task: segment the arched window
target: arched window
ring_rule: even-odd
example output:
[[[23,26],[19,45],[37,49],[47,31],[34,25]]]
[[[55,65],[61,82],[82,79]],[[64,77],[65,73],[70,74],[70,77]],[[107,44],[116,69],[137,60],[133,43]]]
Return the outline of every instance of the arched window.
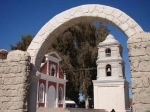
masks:
[[[52,64],[50,67],[50,74],[51,76],[55,76],[56,74],[56,66]]]
[[[111,76],[111,65],[107,64],[109,65],[106,65],[106,76]]]
[[[62,103],[63,96],[63,92],[62,88],[59,88],[59,99],[58,97],[59,103]]]
[[[52,67],[51,72],[51,76],[54,76],[55,75],[55,71],[54,67]]]
[[[108,47],[105,51],[105,53],[106,57],[110,57],[111,55],[111,49],[109,48]]]
[[[44,83],[40,84],[39,89],[39,101],[40,103],[44,103],[44,84],[42,84]]]

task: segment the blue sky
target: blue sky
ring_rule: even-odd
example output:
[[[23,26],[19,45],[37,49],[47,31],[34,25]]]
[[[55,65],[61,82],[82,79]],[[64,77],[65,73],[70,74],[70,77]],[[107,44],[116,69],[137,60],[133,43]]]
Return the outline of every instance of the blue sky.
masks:
[[[143,29],[143,30],[147,32],[150,31],[150,1],[148,0],[0,0],[0,49],[5,49],[9,51],[10,49],[10,44],[14,45],[18,40],[20,40],[21,35],[27,34],[31,34],[35,35],[45,23],[51,19],[51,18],[57,14],[70,8],[85,4],[101,4],[111,6],[117,8],[121,10],[127,14],[137,22]],[[107,25],[111,31],[111,35],[112,33],[118,41],[122,44],[124,50],[123,53],[123,57],[126,63],[126,76],[128,81],[130,81],[130,72],[129,68],[128,51],[126,46],[127,38],[121,31],[114,27],[110,25]]]

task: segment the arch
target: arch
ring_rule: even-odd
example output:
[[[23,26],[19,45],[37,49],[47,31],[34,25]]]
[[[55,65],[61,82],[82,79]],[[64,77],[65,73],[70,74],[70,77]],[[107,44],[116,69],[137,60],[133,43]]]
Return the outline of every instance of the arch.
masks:
[[[40,66],[41,60],[45,53],[48,48],[49,45],[53,42],[53,38],[57,37],[60,34],[66,29],[71,26],[82,21],[89,20],[99,20],[103,22],[106,22],[113,25],[117,27],[129,38],[135,34],[138,33],[143,32],[143,29],[129,16],[125,13],[118,9],[108,6],[96,4],[90,4],[86,5],[83,5],[72,8],[61,13],[55,16],[44,25],[37,34],[32,41],[27,51],[28,51],[31,57],[31,62],[36,66],[36,70],[40,70]]]
[[[143,33],[144,32],[142,28],[129,16],[125,13],[120,10],[119,9],[108,6],[96,4],[90,4],[86,5],[82,5],[77,7],[72,8],[61,13],[55,16],[44,25],[36,35],[32,41],[30,45],[27,50],[27,51],[31,57],[31,62],[33,66],[32,69],[30,77],[31,83],[31,88],[36,88],[38,79],[40,76],[38,72],[37,73],[35,72],[40,70],[40,66],[42,58],[43,58],[45,53],[49,46],[53,41],[55,37],[56,37],[60,34],[65,30],[70,27],[82,21],[86,21],[96,20],[109,23],[110,24],[120,29],[129,39],[133,37],[137,34]],[[35,101],[36,103],[36,98],[35,93],[38,91],[32,91],[35,89],[31,89],[30,96],[33,99],[30,99],[29,104],[29,108],[31,112],[33,112],[36,110],[36,106]],[[128,42],[129,45],[131,40],[131,43],[133,43],[132,39]]]
[[[111,55],[111,49],[110,48],[106,48],[105,51],[105,55],[106,57],[110,57]]]
[[[59,88],[59,92],[58,99],[59,103],[62,103],[63,97],[63,91],[62,87]]]
[[[44,98],[45,94],[44,96],[45,92],[45,88],[43,83],[41,83],[39,87],[39,101],[40,103],[44,103]]]
[[[109,64],[107,65],[106,66],[106,76],[111,76],[112,75],[111,71],[112,73],[112,69],[110,64]]]

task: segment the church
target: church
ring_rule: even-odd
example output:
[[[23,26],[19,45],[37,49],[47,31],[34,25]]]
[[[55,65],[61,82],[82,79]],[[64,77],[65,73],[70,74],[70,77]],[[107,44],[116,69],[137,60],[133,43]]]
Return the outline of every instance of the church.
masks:
[[[39,81],[38,84],[37,92],[38,90],[37,99],[37,107],[42,107],[59,108],[65,108],[65,99],[66,83],[67,81],[65,75],[60,67],[59,61],[60,63],[61,59],[57,53],[55,52],[51,52],[45,55],[46,59],[46,61],[45,62],[41,64],[40,72],[41,76]]]
[[[98,48],[98,57],[96,62],[97,64],[97,80],[93,80],[94,96],[94,108],[97,109],[105,109],[105,110],[110,112],[113,108],[117,112],[127,112],[127,111],[129,108],[129,84],[125,77],[125,63],[122,57],[122,49],[123,49],[120,43],[115,39],[113,35],[109,34],[104,41],[99,43]]]

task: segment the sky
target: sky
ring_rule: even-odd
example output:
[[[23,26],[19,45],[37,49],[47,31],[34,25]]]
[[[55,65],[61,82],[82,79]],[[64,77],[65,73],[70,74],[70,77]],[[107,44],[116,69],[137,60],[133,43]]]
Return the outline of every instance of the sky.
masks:
[[[29,34],[36,35],[43,25],[53,17],[58,14],[66,10],[80,5],[89,4],[98,4],[105,5],[117,8],[124,12],[132,18],[142,27],[144,31],[149,32],[150,30],[150,0],[0,0],[0,49],[5,49],[9,51],[10,51],[10,44],[15,45],[17,41],[19,41],[21,36],[27,34]],[[112,35],[120,42],[123,47],[123,58],[126,64],[125,67],[126,77],[129,82],[130,82],[130,69],[129,64],[128,51],[126,41],[127,43],[127,38],[125,34],[124,34],[118,29],[108,24],[106,24],[110,30]],[[130,91],[130,95],[131,97],[131,93]]]

